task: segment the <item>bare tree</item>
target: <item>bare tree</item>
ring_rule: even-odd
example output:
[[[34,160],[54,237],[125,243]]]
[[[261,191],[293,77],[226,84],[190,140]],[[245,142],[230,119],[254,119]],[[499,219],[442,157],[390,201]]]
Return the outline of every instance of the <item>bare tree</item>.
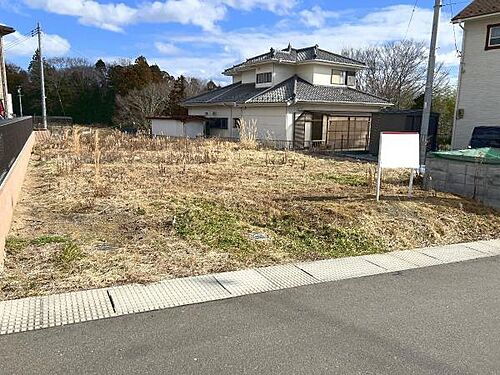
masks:
[[[357,87],[362,90],[387,99],[399,109],[410,108],[417,97],[423,93],[425,86],[428,52],[424,43],[412,40],[388,42],[379,46],[357,49],[344,49],[343,54],[366,63],[368,68],[358,73],[357,78]],[[438,92],[447,88],[449,84],[449,72],[444,69],[442,64],[438,64],[435,73],[434,91]]]
[[[135,89],[130,92],[125,96],[116,95],[116,110],[114,122],[121,127],[131,127],[143,130],[148,130],[150,125],[147,117],[162,115],[166,111],[170,93],[173,87],[173,82],[169,80],[158,83],[151,83],[144,88],[139,90]]]
[[[204,92],[208,91],[208,82],[207,80],[191,77],[186,77],[185,90],[184,96],[187,98],[197,95]]]

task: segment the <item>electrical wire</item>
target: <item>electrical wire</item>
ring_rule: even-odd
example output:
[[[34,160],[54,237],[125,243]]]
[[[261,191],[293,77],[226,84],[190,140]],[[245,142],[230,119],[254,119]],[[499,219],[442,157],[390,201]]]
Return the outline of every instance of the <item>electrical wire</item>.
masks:
[[[456,52],[458,57],[460,57],[462,52],[459,50],[458,46],[456,33],[455,24],[451,24],[453,32],[454,43]],[[446,5],[449,6],[450,15],[450,19],[453,18],[454,12],[452,3],[450,3]]]
[[[409,31],[411,25],[416,9],[417,5],[419,0],[415,0],[415,2],[410,17],[405,34],[403,41],[406,41]]]
[[[45,37],[46,37],[56,43],[65,48],[69,48],[69,50],[79,55],[85,59],[88,59],[88,56],[87,56],[83,53],[75,49],[74,47],[63,44],[63,43],[54,37],[45,33],[43,33]]]

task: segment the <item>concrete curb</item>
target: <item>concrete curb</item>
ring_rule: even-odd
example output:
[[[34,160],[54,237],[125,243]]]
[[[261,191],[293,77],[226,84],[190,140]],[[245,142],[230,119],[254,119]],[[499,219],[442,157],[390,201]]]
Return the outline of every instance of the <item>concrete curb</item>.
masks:
[[[464,243],[460,244],[392,252],[388,253],[273,266],[207,275],[167,280],[146,285],[135,284],[4,301],[0,302],[0,335],[27,331],[118,316],[122,315],[223,299],[318,283],[386,273],[500,255],[500,240],[495,240]]]

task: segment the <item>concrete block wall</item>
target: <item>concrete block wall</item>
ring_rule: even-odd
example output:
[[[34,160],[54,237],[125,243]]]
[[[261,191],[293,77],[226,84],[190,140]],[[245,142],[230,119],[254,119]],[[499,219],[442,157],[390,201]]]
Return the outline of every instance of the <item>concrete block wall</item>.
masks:
[[[428,157],[426,164],[426,171],[425,188],[452,193],[476,200],[488,206],[498,209],[500,209],[500,165],[458,161],[440,158]]]

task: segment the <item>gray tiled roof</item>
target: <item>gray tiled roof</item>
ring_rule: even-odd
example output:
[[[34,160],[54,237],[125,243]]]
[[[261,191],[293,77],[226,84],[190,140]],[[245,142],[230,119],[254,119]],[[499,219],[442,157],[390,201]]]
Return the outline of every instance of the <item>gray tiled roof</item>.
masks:
[[[299,78],[297,80],[296,93],[298,102],[329,102],[347,103],[386,104],[391,104],[384,99],[358,90],[350,87],[328,86],[323,86],[313,85]]]
[[[248,84],[236,83],[186,100],[182,103],[187,105],[200,104],[235,103],[241,104],[252,103],[288,103],[294,101],[298,102],[319,103],[359,103],[368,104],[391,105],[386,100],[370,94],[348,87],[313,85],[295,75],[288,79],[276,85],[269,88],[256,88],[254,84]]]
[[[499,13],[500,11],[500,0],[475,0],[454,17],[453,16],[452,21],[456,21],[478,16],[481,16],[490,14]]]
[[[265,62],[279,61],[284,62],[297,63],[309,61],[326,61],[339,64],[345,64],[363,67],[365,64],[359,61],[321,49],[317,45],[300,49],[297,49],[289,47],[282,50],[276,50],[272,49],[268,52],[258,56],[252,57],[243,62],[225,70],[224,74],[228,75],[233,74],[248,67],[258,63]]]

